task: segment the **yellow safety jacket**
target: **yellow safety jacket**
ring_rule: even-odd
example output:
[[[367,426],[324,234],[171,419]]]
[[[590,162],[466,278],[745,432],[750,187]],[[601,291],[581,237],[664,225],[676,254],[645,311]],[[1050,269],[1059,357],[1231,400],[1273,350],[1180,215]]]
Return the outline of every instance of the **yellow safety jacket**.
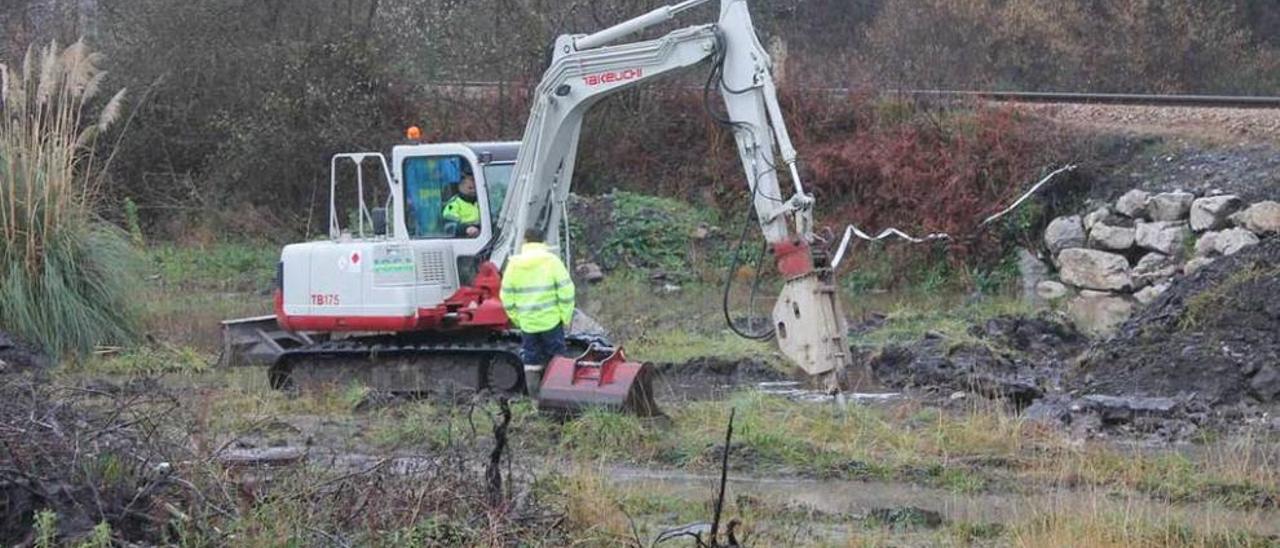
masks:
[[[509,258],[502,280],[500,297],[509,318],[516,327],[526,333],[541,333],[549,331],[560,325],[570,326],[575,306],[575,287],[565,266],[555,254],[551,253],[544,243],[524,243],[519,254]]]
[[[480,223],[481,215],[480,209],[477,204],[467,200],[460,196],[455,196],[445,206],[442,213],[442,217],[446,220],[460,223],[466,225],[477,225]]]

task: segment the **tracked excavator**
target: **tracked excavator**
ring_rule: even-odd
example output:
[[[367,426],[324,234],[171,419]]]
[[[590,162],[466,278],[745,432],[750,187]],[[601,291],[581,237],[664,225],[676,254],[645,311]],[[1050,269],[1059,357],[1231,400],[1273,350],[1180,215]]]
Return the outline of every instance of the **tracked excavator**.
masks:
[[[645,415],[656,413],[649,367],[628,359],[622,349],[576,320],[568,338],[572,356],[553,359],[540,378],[526,374],[518,354],[519,341],[498,298],[503,266],[518,250],[527,227],[543,230],[548,245],[569,256],[566,209],[584,115],[603,98],[699,65],[710,66],[709,88],[714,85],[723,99],[725,112],[710,114],[733,131],[754,214],[784,283],[773,309],[771,331],[784,356],[823,386],[833,387],[838,379],[861,388],[874,384],[868,371],[852,371],[844,323],[827,258],[816,250],[812,211],[815,202],[803,187],[776,93],[770,58],[758,39],[745,0],[721,0],[718,22],[677,29],[653,40],[619,43],[624,38],[667,21],[710,0],[686,0],[588,35],[561,35],[555,42],[551,62],[535,92],[526,128],[520,142],[450,143],[409,142],[392,147],[390,159],[379,153],[338,154],[332,159],[328,239],[285,246],[278,267],[274,315],[224,322],[225,358],[269,363],[269,381],[277,389],[357,381],[377,389],[398,392],[482,391],[530,394],[544,410],[571,411],[597,406]],[[474,203],[481,215],[464,228],[440,214],[462,180],[474,185]],[[344,164],[354,166],[354,189],[339,184],[337,174]],[[365,180],[369,165],[384,176]],[[791,179],[785,196],[779,173]]]

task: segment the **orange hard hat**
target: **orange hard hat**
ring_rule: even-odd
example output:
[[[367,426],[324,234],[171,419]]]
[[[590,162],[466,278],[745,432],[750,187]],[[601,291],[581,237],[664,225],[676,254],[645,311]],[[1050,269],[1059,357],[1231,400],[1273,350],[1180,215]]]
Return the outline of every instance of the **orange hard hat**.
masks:
[[[408,139],[413,140],[420,140],[422,136],[421,129],[416,126],[410,126],[406,131],[406,135]]]

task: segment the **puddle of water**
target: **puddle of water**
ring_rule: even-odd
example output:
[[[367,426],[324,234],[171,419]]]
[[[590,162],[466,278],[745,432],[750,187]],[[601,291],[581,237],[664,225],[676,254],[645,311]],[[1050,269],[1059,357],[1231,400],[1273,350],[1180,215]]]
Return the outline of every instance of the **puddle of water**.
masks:
[[[840,404],[879,403],[897,400],[902,397],[902,393],[846,393],[832,395],[823,390],[818,390],[807,387],[805,382],[797,381],[771,381],[746,384],[681,382],[674,379],[658,379],[655,390],[660,401],[679,401],[716,399],[743,388],[752,388],[761,393],[804,403],[827,403],[836,402]]]
[[[1045,515],[1122,515],[1128,518],[1147,518],[1155,521],[1171,519],[1204,531],[1249,531],[1264,535],[1280,535],[1280,510],[1241,511],[1210,504],[1165,505],[1141,496],[1114,496],[1102,491],[1074,491],[1058,490],[1031,494],[1001,493],[959,494],[950,491],[899,483],[793,479],[731,477],[728,482],[727,499],[747,495],[777,505],[805,508],[828,514],[860,519],[876,508],[911,506],[940,512],[947,520],[974,523],[1014,523]],[[717,477],[646,469],[617,468],[606,470],[604,475],[616,484],[641,486],[666,492],[682,498],[711,499],[719,482]]]
[[[779,382],[762,382],[752,385],[761,393],[783,397],[796,401],[812,403],[821,403],[835,401],[842,404],[847,403],[882,402],[895,400],[901,397],[901,393],[844,393],[832,395],[825,391],[806,388],[804,383],[796,381],[781,381]]]

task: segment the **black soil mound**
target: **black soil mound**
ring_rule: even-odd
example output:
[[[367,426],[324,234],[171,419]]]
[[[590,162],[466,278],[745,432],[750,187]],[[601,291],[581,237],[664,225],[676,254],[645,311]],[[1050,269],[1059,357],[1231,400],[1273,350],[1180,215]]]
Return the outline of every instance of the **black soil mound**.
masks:
[[[1068,383],[1074,389],[1084,393],[1136,396],[1191,397],[1212,405],[1280,401],[1280,238],[1273,237],[1234,256],[1220,259],[1190,276],[1177,279],[1167,292],[1128,321],[1117,336],[1095,347]]]
[[[919,387],[942,392],[971,391],[994,397],[1005,398],[1020,406],[1025,406],[1058,386],[1060,374],[1067,361],[1085,348],[1088,339],[1068,325],[1048,315],[1034,317],[1018,316],[997,317],[970,328],[969,333],[977,342],[957,342],[941,336],[927,336],[912,345],[891,345],[874,354],[864,356],[879,380],[890,387],[899,388]]]

